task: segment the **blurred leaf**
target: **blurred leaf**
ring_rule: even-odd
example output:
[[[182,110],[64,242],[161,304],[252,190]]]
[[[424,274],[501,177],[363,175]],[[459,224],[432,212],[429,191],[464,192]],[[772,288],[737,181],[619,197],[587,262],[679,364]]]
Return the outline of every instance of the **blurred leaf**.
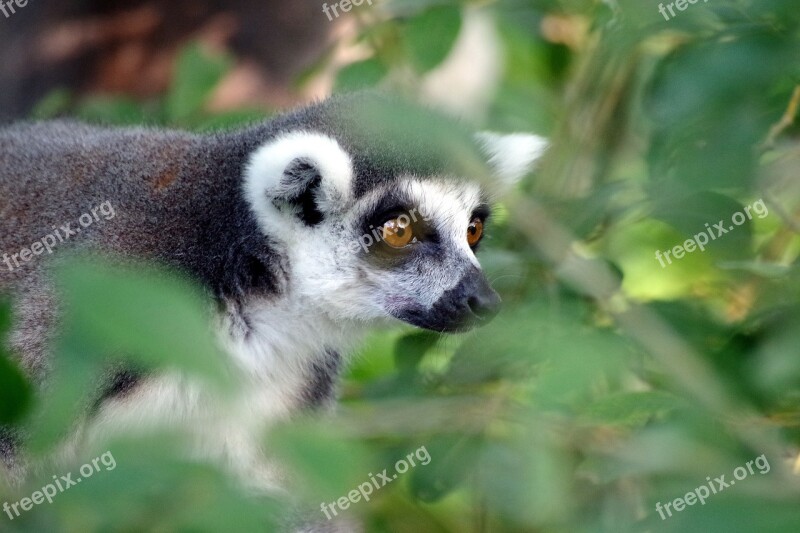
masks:
[[[796,348],[800,342],[800,306],[794,304],[781,309],[773,309],[771,313],[763,319],[763,324],[757,337],[752,340],[756,351],[754,359],[743,362],[747,366],[743,369],[748,375],[752,375],[757,385],[770,397],[778,399],[784,398],[800,390],[800,358],[796,357]]]
[[[304,491],[309,498],[318,498],[329,502],[344,496],[360,484],[368,481],[374,472],[380,472],[379,464],[363,444],[346,439],[340,435],[328,424],[316,424],[308,420],[301,423],[283,425],[271,430],[267,438],[267,446],[282,458],[282,462],[292,468],[293,475],[298,475]]]
[[[647,105],[653,121],[655,132],[649,155],[653,180],[669,180],[668,188],[695,190],[721,188],[747,190],[755,173],[757,153],[754,148],[765,136],[771,123],[776,122],[782,112],[766,95],[787,76],[786,66],[797,57],[798,43],[790,41],[766,28],[734,28],[715,39],[689,43],[679,48],[659,64],[658,70],[652,81]],[[788,101],[788,91],[783,101]]]
[[[140,267],[135,271],[96,263],[90,264],[81,262],[71,264],[62,270],[61,278],[69,317],[68,327],[77,335],[82,343],[99,349],[93,356],[102,358],[110,353],[123,353],[132,355],[147,366],[174,365],[202,376],[216,383],[228,383],[229,369],[224,365],[215,339],[209,328],[209,316],[205,313],[208,303],[191,284],[177,276],[155,269]]]
[[[746,217],[742,204],[726,196],[710,192],[702,192],[680,198],[666,197],[657,198],[652,216],[673,226],[687,239],[693,239],[696,245],[693,252],[686,251],[686,255],[702,253],[706,249],[717,253],[723,257],[734,258],[746,257],[752,253],[752,221]],[[732,218],[736,216],[741,225],[736,226]],[[675,246],[684,246],[684,242],[675,242]],[[738,213],[745,219],[743,224],[740,220]]]
[[[0,352],[0,424],[10,424],[18,421],[27,410],[31,401],[31,391],[28,383],[19,369],[9,361],[5,355]]]
[[[10,424],[18,421],[27,410],[31,402],[32,396],[31,388],[19,368],[11,362],[4,348],[11,323],[10,308],[5,302],[0,301],[0,424]]]
[[[174,122],[183,122],[200,113],[213,91],[233,65],[232,59],[223,55],[209,53],[199,44],[193,44],[186,47],[181,53],[175,70],[173,82],[167,97],[166,109],[168,118]]]
[[[381,61],[375,58],[365,60],[350,64],[343,68],[338,74],[336,81],[336,90],[342,92],[358,90],[376,86],[388,74],[388,69]]]
[[[94,123],[113,125],[129,125],[140,124],[147,121],[145,120],[146,114],[142,105],[131,99],[126,97],[106,97],[97,96],[88,98],[80,103],[75,110],[76,115],[83,120]]]
[[[532,527],[543,524],[567,511],[571,504],[569,496],[571,479],[560,475],[568,467],[559,451],[544,443],[532,441],[531,437],[510,442],[495,441],[485,447],[478,465],[478,482],[488,507],[501,515],[518,527]]]
[[[739,270],[744,271],[766,278],[781,278],[787,276],[791,268],[780,264],[759,262],[755,261],[722,261],[718,263],[718,268],[729,270]]]
[[[426,444],[426,448],[431,458],[431,463],[423,468],[417,468],[413,470],[410,485],[412,494],[417,498],[427,503],[436,502],[460,486],[473,470],[476,461],[481,451],[482,439],[474,436],[443,436],[435,439]]]
[[[445,59],[452,48],[461,28],[461,12],[460,7],[442,6],[428,9],[410,19],[403,28],[403,32],[410,59],[417,68],[423,72],[429,71],[438,65]]]
[[[72,102],[73,96],[70,90],[62,88],[51,91],[38,102],[31,112],[32,117],[38,120],[43,120],[55,118],[69,110],[70,105]]]
[[[254,123],[262,121],[267,119],[265,112],[260,110],[239,110],[216,115],[199,121],[197,125],[193,130],[202,133],[216,132],[225,131],[248,126]]]
[[[395,359],[396,367],[402,372],[407,371],[413,373],[425,355],[435,344],[440,336],[431,332],[424,331],[409,334],[399,339],[395,349]]]
[[[454,118],[440,111],[425,107],[401,97],[379,93],[364,92],[352,94],[340,99],[340,107],[337,111],[337,118],[362,144],[363,157],[368,157],[381,165],[384,171],[408,171],[410,165],[415,172],[422,175],[440,172],[442,168],[450,168],[459,179],[485,180],[488,174],[487,165],[473,137],[474,131]],[[411,162],[408,157],[409,153],[416,154]]]
[[[226,366],[209,327],[211,317],[205,313],[208,304],[192,285],[171,273],[143,266],[134,270],[95,260],[94,264],[79,260],[68,261],[60,270],[60,278],[67,316],[58,349],[56,371],[45,399],[41,415],[37,418],[33,441],[38,448],[48,446],[64,434],[87,403],[95,399],[86,396],[95,389],[93,385],[112,364],[125,360],[145,369],[182,370],[228,390],[232,382],[231,369]]]
[[[588,421],[598,424],[607,424],[631,427],[641,426],[653,418],[659,416],[686,405],[684,401],[668,393],[652,391],[646,392],[619,393],[598,399],[585,409],[584,415]]]
[[[28,523],[27,531],[218,531],[222,530],[259,531],[277,530],[278,502],[263,495],[256,495],[232,482],[227,474],[213,467],[185,459],[185,450],[191,445],[186,437],[176,432],[154,434],[109,442],[106,449],[85,450],[72,464],[50,464],[45,472],[63,474],[71,472],[73,482],[81,477],[82,483],[58,494],[50,505],[37,507],[20,519]],[[29,494],[54,481],[48,476],[34,477],[27,488]],[[91,465],[95,457],[100,459],[93,474],[89,477],[79,476],[82,463]]]

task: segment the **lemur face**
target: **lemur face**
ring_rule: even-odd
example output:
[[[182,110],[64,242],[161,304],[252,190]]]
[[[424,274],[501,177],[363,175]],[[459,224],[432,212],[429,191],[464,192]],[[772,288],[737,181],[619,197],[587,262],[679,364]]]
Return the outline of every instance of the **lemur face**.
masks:
[[[499,311],[500,298],[490,286],[481,270],[475,253],[480,243],[489,214],[489,207],[478,186],[453,178],[400,176],[396,181],[372,191],[354,204],[346,216],[348,259],[342,258],[354,289],[347,294],[352,298],[357,298],[377,316],[390,316],[423,328],[448,332],[464,330],[492,318]]]
[[[362,187],[364,176],[359,176],[353,158],[333,138],[316,132],[292,132],[268,141],[252,155],[245,174],[245,196],[264,233],[284,246],[288,261],[289,291],[318,308],[326,310],[332,320],[371,322],[397,319],[419,327],[445,332],[462,331],[491,319],[499,311],[500,299],[482,272],[475,254],[487,229],[490,207],[479,185],[448,175],[419,176],[403,173],[374,183],[371,188]]]

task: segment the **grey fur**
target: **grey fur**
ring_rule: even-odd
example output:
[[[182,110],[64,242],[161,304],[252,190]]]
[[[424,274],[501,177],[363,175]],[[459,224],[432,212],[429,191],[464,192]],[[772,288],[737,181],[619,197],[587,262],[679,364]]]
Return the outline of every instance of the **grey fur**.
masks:
[[[312,363],[312,371],[308,385],[305,394],[307,403],[309,407],[314,408],[320,407],[333,398],[335,386],[335,380],[339,373],[341,362],[341,357],[336,351],[327,351],[325,355]]]

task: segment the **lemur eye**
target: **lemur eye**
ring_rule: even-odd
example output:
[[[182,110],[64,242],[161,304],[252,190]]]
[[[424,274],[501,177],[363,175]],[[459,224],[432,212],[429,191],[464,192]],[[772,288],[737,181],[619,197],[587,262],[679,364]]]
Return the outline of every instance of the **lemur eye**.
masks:
[[[474,218],[468,227],[467,234],[467,239],[469,246],[473,247],[479,242],[482,236],[483,232],[483,222],[478,218]]]
[[[389,220],[383,224],[382,236],[384,241],[393,248],[402,248],[411,243],[414,238],[413,230],[411,226],[411,222],[408,216],[402,214],[402,216]]]

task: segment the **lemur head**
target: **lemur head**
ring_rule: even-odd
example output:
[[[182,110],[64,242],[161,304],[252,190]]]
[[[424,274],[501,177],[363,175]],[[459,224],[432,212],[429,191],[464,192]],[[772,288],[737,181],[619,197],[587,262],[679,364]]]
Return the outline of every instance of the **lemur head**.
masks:
[[[461,176],[439,158],[423,157],[415,148],[432,153],[423,136],[407,137],[366,133],[355,128],[345,126],[343,111],[351,108],[336,102],[304,110],[274,125],[268,136],[250,156],[244,174],[244,196],[263,233],[282,245],[288,260],[288,291],[324,311],[334,320],[371,322],[394,318],[422,328],[446,332],[462,331],[493,318],[501,301],[482,272],[476,255],[490,218],[490,200],[482,186]],[[541,138],[526,135],[504,136],[485,134],[476,137],[472,145],[502,180],[513,180],[525,174],[546,145]]]

